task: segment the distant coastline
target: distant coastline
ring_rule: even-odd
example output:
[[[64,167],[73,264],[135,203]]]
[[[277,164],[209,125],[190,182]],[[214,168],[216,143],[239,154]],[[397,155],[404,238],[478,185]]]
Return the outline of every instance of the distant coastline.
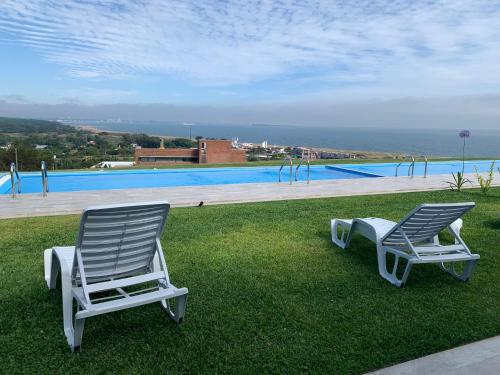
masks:
[[[109,121],[104,121],[94,124],[81,121],[80,123],[72,122],[68,125],[83,126],[88,129],[120,134],[127,133],[142,133],[167,138],[189,138],[190,132],[193,138],[200,136],[211,138],[239,139],[240,142],[259,143],[266,141],[270,144],[293,146],[301,146],[319,149],[341,151],[341,150],[391,155],[406,155],[442,157],[454,157],[459,158],[461,153],[461,142],[456,129],[423,129],[385,128],[307,127],[280,125],[253,124],[245,125],[223,125],[197,124],[189,125],[153,122],[139,122],[123,121],[116,123]],[[488,129],[472,130],[472,136],[467,140],[466,157],[476,157],[500,158],[500,130]]]
[[[311,150],[319,152],[321,151],[325,152],[340,153],[351,153],[368,158],[392,158],[401,157],[401,154],[396,153],[384,152],[376,152],[364,150],[354,150],[334,148],[322,147],[308,146]],[[96,134],[103,133],[113,134],[118,135],[131,134],[131,132],[111,130],[102,129],[95,126],[79,124],[71,124],[73,127]],[[166,139],[180,138],[176,136],[156,134],[144,133],[150,136],[158,137]],[[272,146],[279,147],[291,147],[294,145],[278,144],[274,144],[273,142]],[[273,127],[281,125],[269,125]],[[256,143],[254,142],[247,142],[250,143]],[[250,125],[254,127],[254,124]],[[263,126],[268,126],[268,125],[262,125]]]
[[[113,134],[117,135],[132,134],[138,134],[143,132],[116,131],[118,130],[108,130],[94,126],[86,125],[80,125],[72,124],[69,126],[72,126],[78,129],[92,133],[96,134],[103,133]],[[178,138],[180,137],[165,135],[142,133],[150,136],[157,137],[158,137],[166,139],[171,139]]]
[[[254,124],[250,124],[250,126],[259,127],[278,127],[282,125],[272,124],[264,124],[252,123]]]

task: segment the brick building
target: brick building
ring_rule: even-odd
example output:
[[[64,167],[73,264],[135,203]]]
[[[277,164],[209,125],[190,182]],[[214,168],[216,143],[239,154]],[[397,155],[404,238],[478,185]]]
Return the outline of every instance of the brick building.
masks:
[[[234,148],[231,141],[223,140],[213,140],[199,139],[197,148],[163,148],[163,145],[158,148],[135,148],[135,163],[141,165],[151,165],[181,163],[197,163],[201,164],[212,163],[233,163],[246,161],[246,151]]]

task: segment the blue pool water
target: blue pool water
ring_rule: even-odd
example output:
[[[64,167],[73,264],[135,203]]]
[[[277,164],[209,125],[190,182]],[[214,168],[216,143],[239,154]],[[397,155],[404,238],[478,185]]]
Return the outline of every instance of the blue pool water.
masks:
[[[396,167],[399,163],[362,164],[350,165],[344,165],[342,166],[354,171],[361,172],[370,173],[383,176],[395,176]],[[462,170],[462,161],[443,161],[441,162],[428,162],[427,173],[429,175],[449,174]],[[487,172],[489,169],[493,160],[477,160],[473,161],[466,161],[464,171],[466,173],[475,173],[477,168],[477,172]],[[414,175],[417,176],[423,176],[425,171],[425,162],[415,162]],[[398,176],[404,176],[408,175],[408,170],[411,162],[404,162],[398,169]],[[495,162],[495,172],[497,166],[500,166],[500,163]]]
[[[279,167],[262,167],[236,168],[204,168],[149,170],[102,171],[76,172],[57,172],[49,173],[49,188],[50,192],[144,188],[228,184],[277,182]],[[373,178],[387,176],[394,176],[397,163],[383,163],[378,164],[340,164],[332,166],[311,166],[310,173],[311,180],[333,180],[340,179]],[[40,193],[42,186],[40,173],[20,173],[22,193]],[[449,174],[453,171],[461,170],[462,166],[458,160],[449,162],[431,162],[428,166],[428,174]],[[466,162],[465,172],[475,172],[475,167],[481,172],[488,171],[491,161],[484,160]],[[10,194],[10,179],[0,175],[0,194]],[[299,169],[298,180],[303,181],[307,179],[306,166]],[[424,175],[424,163],[417,163],[415,169],[415,175]],[[289,167],[285,167],[282,172],[282,181],[286,184],[289,180]],[[407,175],[409,163],[405,162],[399,169],[399,175]],[[293,174],[296,174],[294,165]]]
[[[277,182],[279,167],[254,167],[252,168],[204,168],[149,170],[107,171],[77,172],[61,172],[49,173],[49,192],[79,191],[84,190],[99,190],[141,188],[229,184],[273,182]],[[311,166],[310,173],[311,180],[352,179],[366,176],[361,172],[341,171],[331,170],[321,166]],[[32,193],[41,192],[41,173],[21,173],[21,179],[22,193]],[[6,194],[10,193],[10,178],[9,181],[0,186],[0,193]],[[288,182],[290,174],[289,168],[285,167],[282,172],[282,181]],[[298,176],[300,180],[307,179],[306,168],[300,170]],[[295,166],[292,172],[295,173]]]

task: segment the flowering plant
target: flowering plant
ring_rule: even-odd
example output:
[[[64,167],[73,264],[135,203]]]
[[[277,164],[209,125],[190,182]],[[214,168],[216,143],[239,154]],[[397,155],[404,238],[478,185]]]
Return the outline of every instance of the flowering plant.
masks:
[[[465,130],[460,131],[459,136],[462,138],[469,138],[470,136],[470,131],[465,129]]]
[[[468,179],[464,178],[463,173],[459,171],[456,174],[452,172],[453,180],[454,181],[447,181],[451,190],[461,191],[462,187],[467,183],[473,183]]]
[[[460,131],[459,133],[459,137],[463,139],[462,156],[462,176],[464,172],[465,162],[465,155],[466,139],[470,137],[471,134],[469,130],[463,129],[465,130]]]
[[[471,134],[469,130],[465,129],[459,132],[459,137],[463,139],[462,154],[462,172],[458,171],[455,175],[452,171],[453,181],[447,181],[452,191],[453,190],[461,191],[462,187],[467,183],[471,183],[472,182],[464,177],[465,165],[465,155],[466,139],[470,137]]]

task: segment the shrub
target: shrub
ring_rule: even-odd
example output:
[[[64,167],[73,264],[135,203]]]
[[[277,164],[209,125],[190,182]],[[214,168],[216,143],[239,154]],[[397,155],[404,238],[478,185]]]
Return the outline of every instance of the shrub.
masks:
[[[494,177],[494,171],[495,161],[493,161],[488,172],[488,177],[486,178],[479,174],[476,167],[476,177],[478,182],[480,186],[481,192],[486,195],[488,191],[491,187]]]

